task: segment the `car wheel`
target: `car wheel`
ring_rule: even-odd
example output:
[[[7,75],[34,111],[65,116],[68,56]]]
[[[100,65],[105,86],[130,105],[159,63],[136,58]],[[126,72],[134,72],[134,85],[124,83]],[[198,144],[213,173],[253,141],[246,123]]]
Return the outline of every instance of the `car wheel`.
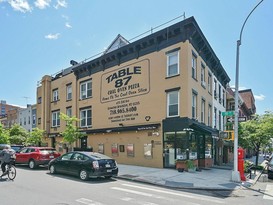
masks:
[[[49,168],[49,170],[51,174],[55,174],[56,173],[56,169],[54,165],[51,165]]]
[[[28,166],[29,164],[29,168],[34,169],[36,166],[36,164],[34,160],[30,160]]]
[[[88,180],[89,178],[88,172],[85,170],[81,170],[79,174],[80,179],[84,181]]]

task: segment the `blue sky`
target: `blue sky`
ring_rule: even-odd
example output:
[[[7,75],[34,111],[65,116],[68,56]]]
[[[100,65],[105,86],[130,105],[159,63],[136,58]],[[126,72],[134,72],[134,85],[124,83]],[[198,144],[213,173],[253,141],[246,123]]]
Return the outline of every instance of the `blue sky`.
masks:
[[[118,34],[129,40],[149,30],[185,14],[186,18],[194,16],[205,36],[231,79],[230,85],[235,86],[236,43],[239,38],[240,31],[244,21],[249,13],[259,1],[255,0],[141,0],[134,1],[124,0],[0,0],[0,44],[1,48],[0,63],[0,99],[5,100],[10,104],[24,106],[36,103],[36,94],[37,82],[45,75],[51,75],[70,66],[70,60],[81,62],[101,52],[108,47]],[[240,49],[240,66],[239,85],[240,89],[252,89],[255,99],[258,114],[262,114],[267,110],[273,111],[273,71],[271,62],[273,41],[273,0],[264,0],[249,18],[243,31],[242,42]],[[161,29],[182,20],[183,16],[160,28]]]

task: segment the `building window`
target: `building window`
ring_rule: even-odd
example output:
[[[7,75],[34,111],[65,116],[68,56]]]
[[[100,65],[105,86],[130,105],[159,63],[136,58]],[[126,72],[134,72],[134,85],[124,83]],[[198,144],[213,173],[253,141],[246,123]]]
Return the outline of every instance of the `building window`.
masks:
[[[33,115],[32,118],[32,125],[36,125],[36,115]]]
[[[53,96],[52,94],[53,102],[58,101],[59,97],[58,96],[58,89],[54,89],[56,90],[53,90]]]
[[[197,77],[197,57],[193,52],[192,54],[192,78],[197,79],[196,75]]]
[[[42,97],[38,97],[37,102],[39,104],[43,103],[42,102]]]
[[[178,75],[179,73],[179,51],[175,51],[177,52],[168,53],[167,56],[167,77],[172,77],[170,76]]]
[[[222,93],[222,97],[223,107],[225,107],[225,103],[226,105],[225,100],[225,90],[223,88]]]
[[[67,98],[67,100],[71,100],[72,98],[72,84],[70,84],[66,86]]]
[[[217,99],[217,81],[218,80],[214,79],[214,99]]]
[[[192,94],[192,118],[195,119],[197,118],[197,95],[194,91]]]
[[[221,121],[222,117],[221,115],[221,111],[219,111],[218,120],[219,118],[219,130],[222,130],[222,125]]]
[[[212,107],[210,104],[208,107],[208,126],[211,126],[211,115]]]
[[[222,102],[222,97],[221,99],[222,95],[221,92],[222,94],[221,89],[222,91],[221,86],[219,83],[218,88],[219,93],[218,91],[219,101],[220,105]]]
[[[201,65],[201,85],[205,88],[206,87],[205,76],[205,67],[203,63]]]
[[[214,128],[217,129],[216,125],[217,127],[217,109],[218,108],[214,107]]]
[[[92,96],[92,81],[90,80],[88,81],[82,82],[80,85],[80,99],[84,99],[89,98]]]
[[[208,75],[208,83],[207,81],[208,85],[208,89],[209,93],[212,93],[212,77],[210,72]]]
[[[167,117],[174,117],[179,115],[179,91],[174,91],[167,93]]]
[[[205,123],[205,101],[206,100],[202,99],[201,104],[201,122],[204,123]]]
[[[91,108],[86,108],[88,109],[84,109],[80,110],[80,127],[91,127],[92,125],[92,112]]]
[[[52,112],[52,127],[56,127],[60,126],[60,111],[56,111]]]
[[[67,107],[66,110],[66,114],[68,117],[72,117],[72,107]]]

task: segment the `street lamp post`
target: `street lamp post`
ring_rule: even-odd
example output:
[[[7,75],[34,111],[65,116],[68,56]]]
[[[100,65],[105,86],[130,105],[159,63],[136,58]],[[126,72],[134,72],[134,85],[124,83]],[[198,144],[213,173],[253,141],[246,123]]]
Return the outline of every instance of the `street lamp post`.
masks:
[[[263,1],[264,0],[261,0],[252,10],[247,17],[244,22],[240,32],[240,36],[239,40],[237,40],[236,60],[236,67],[235,86],[235,112],[234,131],[234,169],[232,173],[232,181],[236,182],[240,182],[241,181],[239,172],[238,171],[238,123],[239,107],[238,105],[239,93],[238,89],[239,85],[239,48],[241,44],[242,37],[242,33],[245,25],[248,19],[253,12]]]

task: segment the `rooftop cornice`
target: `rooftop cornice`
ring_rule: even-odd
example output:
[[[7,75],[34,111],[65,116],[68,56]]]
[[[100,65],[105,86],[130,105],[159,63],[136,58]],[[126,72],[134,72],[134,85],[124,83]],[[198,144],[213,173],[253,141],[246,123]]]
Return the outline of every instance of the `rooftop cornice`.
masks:
[[[135,59],[153,52],[155,52],[172,45],[189,40],[199,54],[210,68],[214,74],[224,87],[230,80],[220,61],[209,44],[198,25],[193,16],[186,19],[138,40],[115,50],[98,57],[85,63],[79,64],[73,69],[75,74],[78,79],[106,69],[115,66],[133,59]]]

